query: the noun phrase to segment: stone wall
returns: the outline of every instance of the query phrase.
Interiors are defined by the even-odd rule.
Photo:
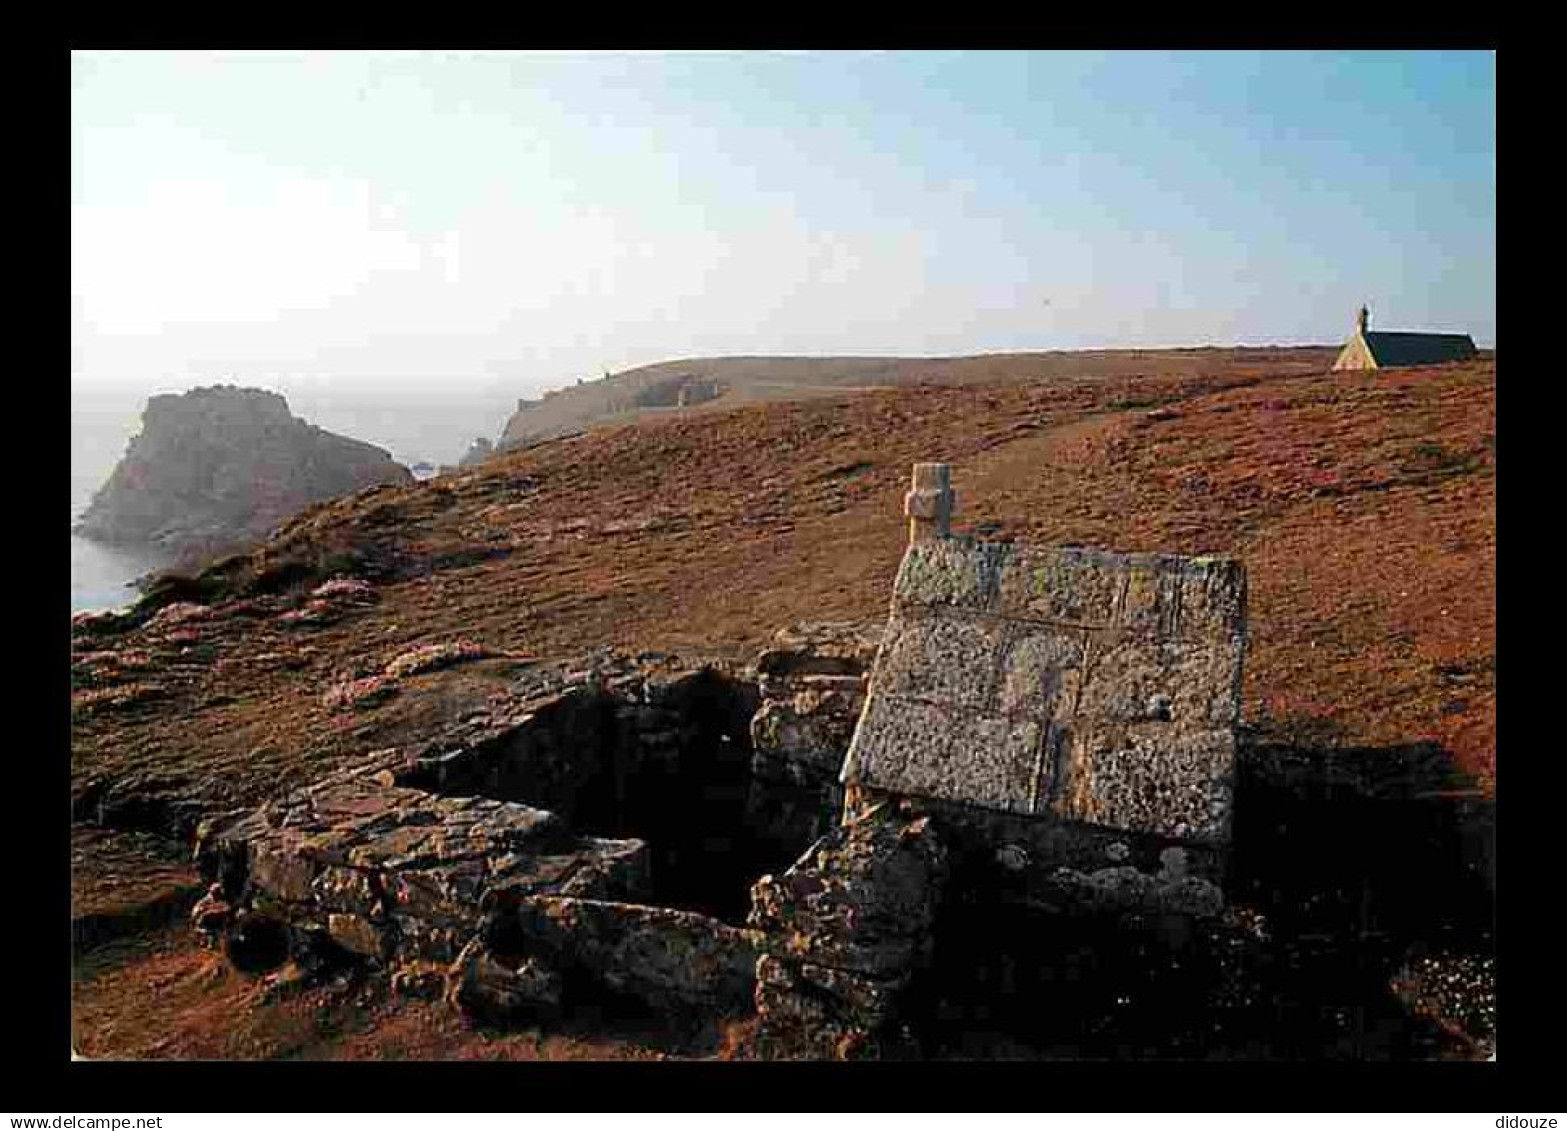
[[[869,674],[883,632],[881,622],[814,622],[782,629],[756,663],[761,701],[750,727],[752,747],[749,819],[759,835],[778,845],[802,848],[827,832],[838,820],[844,800],[839,774],[864,702]]]
[[[736,927],[690,911],[618,901],[524,894],[513,888],[499,890],[487,900],[486,927],[480,940],[485,952],[514,967],[529,959],[560,975],[562,992],[591,998],[607,992],[633,998],[650,1008],[667,1013],[734,1014],[750,1011],[760,935],[755,931]]]
[[[722,917],[743,918],[753,858],[763,848],[748,826],[746,810],[752,777],[748,724],[758,701],[754,684],[736,673],[633,664],[621,657],[572,674],[568,685],[496,710],[429,743],[398,777],[398,784],[444,794],[475,795],[517,801],[554,811],[572,827],[611,837],[636,836],[650,843],[654,891],[661,901]],[[786,861],[808,840],[787,846]]]
[[[255,811],[206,821],[198,834],[198,861],[218,889],[209,903],[232,914],[203,917],[226,935],[231,958],[254,968],[326,954],[388,966],[398,986],[442,986],[449,999],[471,1013],[499,1018],[548,1010],[585,985],[640,998],[653,1007],[732,1011],[749,1005],[756,958],[755,932],[740,929],[755,876],[793,860],[809,841],[778,845],[748,829],[751,757],[746,727],[758,703],[754,684],[712,669],[595,655],[569,671],[531,673],[512,696],[499,696],[415,749],[387,750]]]
[[[198,835],[197,861],[235,907],[287,926],[295,953],[326,941],[359,957],[383,962],[451,962],[480,925],[480,902],[486,894],[503,889],[605,899],[636,899],[649,891],[648,845],[637,839],[612,840],[575,834],[554,812],[482,797],[442,797],[393,784],[404,759],[392,750],[241,817],[205,822]]]
[[[1239,562],[1225,559],[986,544],[939,539],[910,546],[899,571],[886,636],[844,771],[845,783],[1009,813],[1058,818],[1109,828],[1197,841],[1222,842],[1228,835],[1245,624],[1245,577]]]

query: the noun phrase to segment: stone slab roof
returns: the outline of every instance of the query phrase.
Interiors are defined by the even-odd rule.
[[[1476,348],[1470,335],[1375,331],[1368,331],[1362,335],[1378,366],[1408,366],[1470,359],[1476,355]]]
[[[1237,560],[934,539],[909,546],[897,576],[892,609],[862,715],[842,771],[843,782],[1018,814],[1045,816],[1193,840],[1225,840],[1228,835],[1245,632],[1245,572]]]

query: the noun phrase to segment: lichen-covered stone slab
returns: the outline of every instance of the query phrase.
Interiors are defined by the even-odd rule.
[[[753,886],[749,926],[767,933],[769,951],[782,958],[851,972],[869,978],[899,978],[926,958],[938,904],[950,870],[947,850],[928,818],[904,819],[882,805],[867,816],[835,829],[815,844],[782,875],[763,875]]]
[[[765,937],[756,969],[755,1001],[765,1042],[783,1055],[840,1058],[874,1035],[886,1032],[916,971],[930,959],[937,911],[951,874],[950,854],[930,818],[898,812],[884,803],[824,836],[783,874],[762,876],[753,886],[749,924]]]
[[[387,784],[387,772],[398,760],[374,757],[253,812],[206,824],[199,835],[198,858],[205,872],[243,903],[301,930],[322,932],[341,948],[369,959],[451,962],[480,925],[482,900],[495,892],[614,898],[638,897],[648,891],[648,851],[641,840],[611,840],[577,835],[550,811],[479,797],[444,797]]]
[[[758,932],[731,926],[694,912],[640,904],[549,896],[512,897],[500,892],[490,902],[490,935],[523,938],[530,951],[556,968],[581,974],[618,992],[638,997],[658,1009],[740,1012],[750,1005],[761,938]]]
[[[509,960],[492,952],[481,937],[474,936],[444,972],[444,996],[447,1002],[466,1015],[478,1020],[499,1023],[553,1016],[559,1010],[563,992],[563,980],[558,971],[534,958],[521,956]],[[409,965],[399,969],[406,982],[412,970]]]
[[[842,781],[887,793],[913,795],[1023,815],[1047,815],[1114,828],[1191,839],[1224,840],[1228,833],[1245,634],[1246,585],[1243,567],[1234,559],[941,540],[912,544],[903,559],[865,707],[844,765]]]

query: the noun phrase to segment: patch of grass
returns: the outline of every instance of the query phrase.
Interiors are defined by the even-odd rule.
[[[466,568],[508,556],[513,552],[509,545],[481,545],[467,547],[434,555],[423,565],[419,572],[428,573]]]
[[[142,595],[135,604],[136,613],[153,613],[167,606],[186,603],[208,605],[221,598],[227,588],[227,579],[211,570],[194,575],[165,571],[152,574],[142,584]]]
[[[1468,473],[1480,465],[1482,455],[1477,451],[1459,451],[1435,441],[1423,441],[1410,448],[1403,458],[1403,468],[1406,473],[1422,481],[1430,482]]]
[[[243,587],[245,595],[267,595],[280,593],[300,587],[306,582],[315,580],[317,573],[309,562],[298,558],[289,558],[267,565],[254,574]]]
[[[1345,745],[1346,732],[1343,725],[1333,717],[1301,711],[1288,710],[1275,713],[1264,713],[1244,723],[1241,727],[1243,744],[1249,747],[1274,746],[1305,750],[1334,750]]]
[[[386,678],[394,679],[484,657],[489,653],[481,646],[465,639],[446,643],[425,645],[401,654],[387,664],[384,670]]]
[[[127,709],[168,698],[169,692],[161,685],[139,682],[129,684],[81,690],[72,695],[72,715],[83,715]]]
[[[1114,396],[1105,402],[1107,408],[1117,411],[1127,411],[1157,407],[1167,403],[1167,398],[1143,396]]]
[[[395,679],[387,676],[376,675],[368,677],[344,681],[329,688],[322,698],[322,705],[329,710],[362,709],[375,706],[398,693],[400,688]]]
[[[215,662],[219,656],[219,650],[215,645],[208,643],[195,643],[187,646],[182,658],[186,662],[206,665]]]
[[[849,478],[856,475],[874,468],[875,464],[869,461],[859,461],[851,463],[843,464],[829,469],[823,473],[822,478],[830,480],[835,479]]]
[[[142,595],[131,612],[138,625],[167,606],[184,603],[214,606],[244,599],[284,594],[314,587],[328,580],[359,577],[378,581],[394,574],[397,567],[392,554],[372,545],[343,545],[341,539],[326,544],[304,541],[280,546],[274,543],[251,553],[228,556],[195,573],[161,572],[142,582]]]
[[[396,527],[401,525],[408,519],[408,511],[406,507],[397,502],[387,502],[371,508],[358,518],[361,523],[369,527]]]

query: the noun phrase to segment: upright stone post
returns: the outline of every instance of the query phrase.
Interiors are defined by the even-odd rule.
[[[911,489],[905,497],[905,513],[910,520],[909,539],[912,544],[950,536],[951,517],[955,504],[955,497],[950,486],[950,466],[943,463],[918,463],[913,466]]]

